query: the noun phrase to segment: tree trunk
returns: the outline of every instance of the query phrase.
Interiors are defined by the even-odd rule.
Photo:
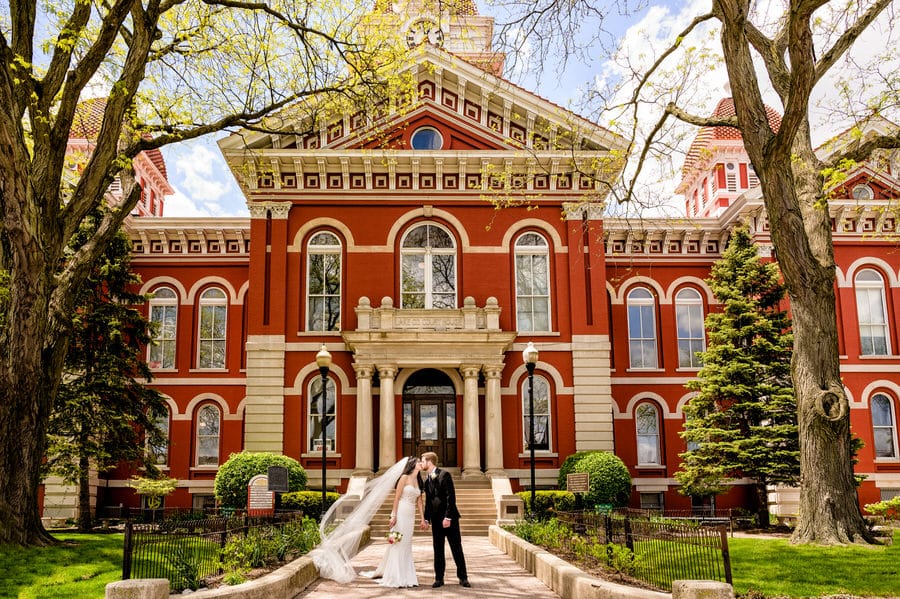
[[[78,527],[81,532],[90,532],[93,528],[93,522],[91,506],[90,481],[90,459],[85,455],[79,456],[79,473],[78,516]]]
[[[756,514],[758,525],[761,528],[766,529],[770,527],[770,514],[768,500],[768,486],[764,483],[755,483],[756,499]]]

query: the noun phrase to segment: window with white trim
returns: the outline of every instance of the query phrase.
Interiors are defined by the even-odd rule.
[[[550,385],[546,378],[540,375],[533,375],[534,425],[534,451],[549,451],[551,446],[550,431]],[[529,394],[529,380],[527,376],[522,384],[523,416],[523,427],[524,447],[526,451],[530,450],[531,420],[531,410]]]
[[[872,189],[867,185],[862,184],[854,186],[851,193],[853,199],[862,201],[874,199],[874,194]]]
[[[153,336],[148,346],[148,366],[153,369],[171,369],[175,367],[177,332],[177,295],[171,288],[161,287],[154,292],[154,296],[149,300],[150,318],[153,328]]]
[[[700,368],[702,364],[699,353],[705,351],[705,340],[703,306],[702,297],[696,289],[686,288],[679,291],[675,297],[675,306],[679,368]]]
[[[456,308],[456,252],[455,241],[452,235],[442,227],[433,223],[426,223],[408,230],[401,243],[401,308],[414,308],[434,309],[447,308]]]
[[[321,232],[313,235],[307,246],[307,331],[335,331],[340,329],[341,295],[341,245],[338,237],[329,232]]]
[[[634,369],[649,368],[658,368],[657,344],[655,326],[655,300],[653,295],[647,288],[639,287],[629,291],[627,298],[627,305],[630,367]]]
[[[221,416],[219,408],[212,404],[204,404],[197,413],[196,438],[197,456],[196,465],[212,465],[216,466],[219,464]]]
[[[659,412],[656,406],[650,403],[642,403],[635,409],[635,419],[637,439],[637,449],[638,465],[661,465],[661,457]]]
[[[861,354],[879,356],[890,355],[889,336],[885,297],[885,288],[884,281],[880,273],[872,269],[864,269],[855,275],[855,287],[861,348]]]
[[[164,407],[154,415],[154,421],[163,438],[162,442],[158,443],[148,443],[147,447],[153,463],[158,466],[164,466],[168,464],[168,444],[170,429],[170,412],[168,407]]]
[[[334,452],[336,447],[336,388],[334,382],[328,377],[326,388],[327,392],[324,398],[324,407],[322,403],[322,377],[316,377],[311,382],[308,388],[307,412],[308,416],[308,448],[310,452],[320,453],[322,449],[322,428],[324,420],[325,432],[325,444],[327,452]]]
[[[199,306],[200,312],[198,342],[198,368],[205,369],[220,369],[225,368],[227,318],[227,300],[226,295],[220,288],[211,288],[206,290],[201,294]]]
[[[738,187],[737,180],[737,169],[734,163],[726,163],[725,168],[726,188],[728,192],[736,192]]]
[[[897,458],[897,437],[896,414],[894,402],[886,394],[875,394],[871,402],[871,413],[875,451],[875,458]]]
[[[517,239],[515,245],[516,306],[517,314],[517,330],[521,332],[528,331],[550,331],[550,310],[549,247],[544,237],[535,233],[526,233]]]

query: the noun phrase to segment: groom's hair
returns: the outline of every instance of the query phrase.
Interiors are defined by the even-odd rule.
[[[436,453],[432,452],[426,452],[422,454],[422,460],[430,462],[436,466],[438,463],[438,457]]]

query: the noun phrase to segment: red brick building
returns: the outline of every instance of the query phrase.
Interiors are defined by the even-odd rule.
[[[425,42],[418,63],[410,67],[421,95],[418,105],[404,114],[349,114],[313,127],[295,122],[278,136],[243,131],[219,143],[247,198],[250,217],[221,219],[135,218],[128,224],[143,292],[155,294],[146,310],[162,326],[147,356],[155,374],[153,385],[167,396],[169,446],[159,461],[179,483],[167,506],[200,506],[212,502],[213,477],[230,453],[245,450],[278,452],[300,460],[317,488],[321,470],[321,381],[314,357],[324,343],[333,358],[327,386],[327,484],[344,490],[406,455],[432,450],[462,479],[489,480],[497,496],[528,486],[530,476],[528,377],[521,353],[529,341],[541,352],[534,376],[536,485],[554,488],[560,463],[575,450],[606,449],[619,454],[633,475],[632,506],[689,509],[692,500],[676,492],[684,405],[692,396],[683,386],[700,368],[694,353],[706,347],[702,320],[717,304],[704,280],[735,226],[747,224],[765,254],[772,251],[756,178],[734,129],[701,129],[686,163],[679,190],[687,198],[685,218],[604,219],[605,186],[619,176],[624,139],[499,77],[499,63],[491,52],[492,21],[469,6],[452,13],[384,13],[384,20],[409,32],[410,44]],[[900,163],[861,164],[832,196],[843,370],[854,432],[865,442],[857,471],[868,476],[859,493],[863,504],[900,492],[900,453],[898,449],[900,256],[896,240]],[[139,504],[123,477],[100,480],[100,500],[104,505]],[[716,507],[743,506],[750,498],[740,479]],[[388,149],[369,141],[374,127],[382,133]],[[513,200],[501,211],[489,200]],[[722,115],[731,107],[726,99],[715,110]]]

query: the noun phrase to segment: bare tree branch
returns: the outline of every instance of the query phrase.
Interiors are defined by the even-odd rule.
[[[874,4],[851,26],[842,34],[832,47],[824,53],[815,66],[815,81],[820,80],[843,54],[847,51],[869,25],[891,4],[893,0],[877,0]]]
[[[739,125],[737,116],[712,118],[713,117],[700,117],[689,113],[679,108],[671,101],[666,107],[665,112],[674,116],[680,120],[693,125],[701,127],[726,126],[733,127],[739,130]]]
[[[884,135],[868,136],[856,142],[850,147],[845,149],[839,154],[830,157],[822,163],[825,168],[836,168],[842,161],[849,160],[856,162],[862,161],[871,156],[872,152],[878,149],[895,149],[900,148],[900,129],[889,135]]]

